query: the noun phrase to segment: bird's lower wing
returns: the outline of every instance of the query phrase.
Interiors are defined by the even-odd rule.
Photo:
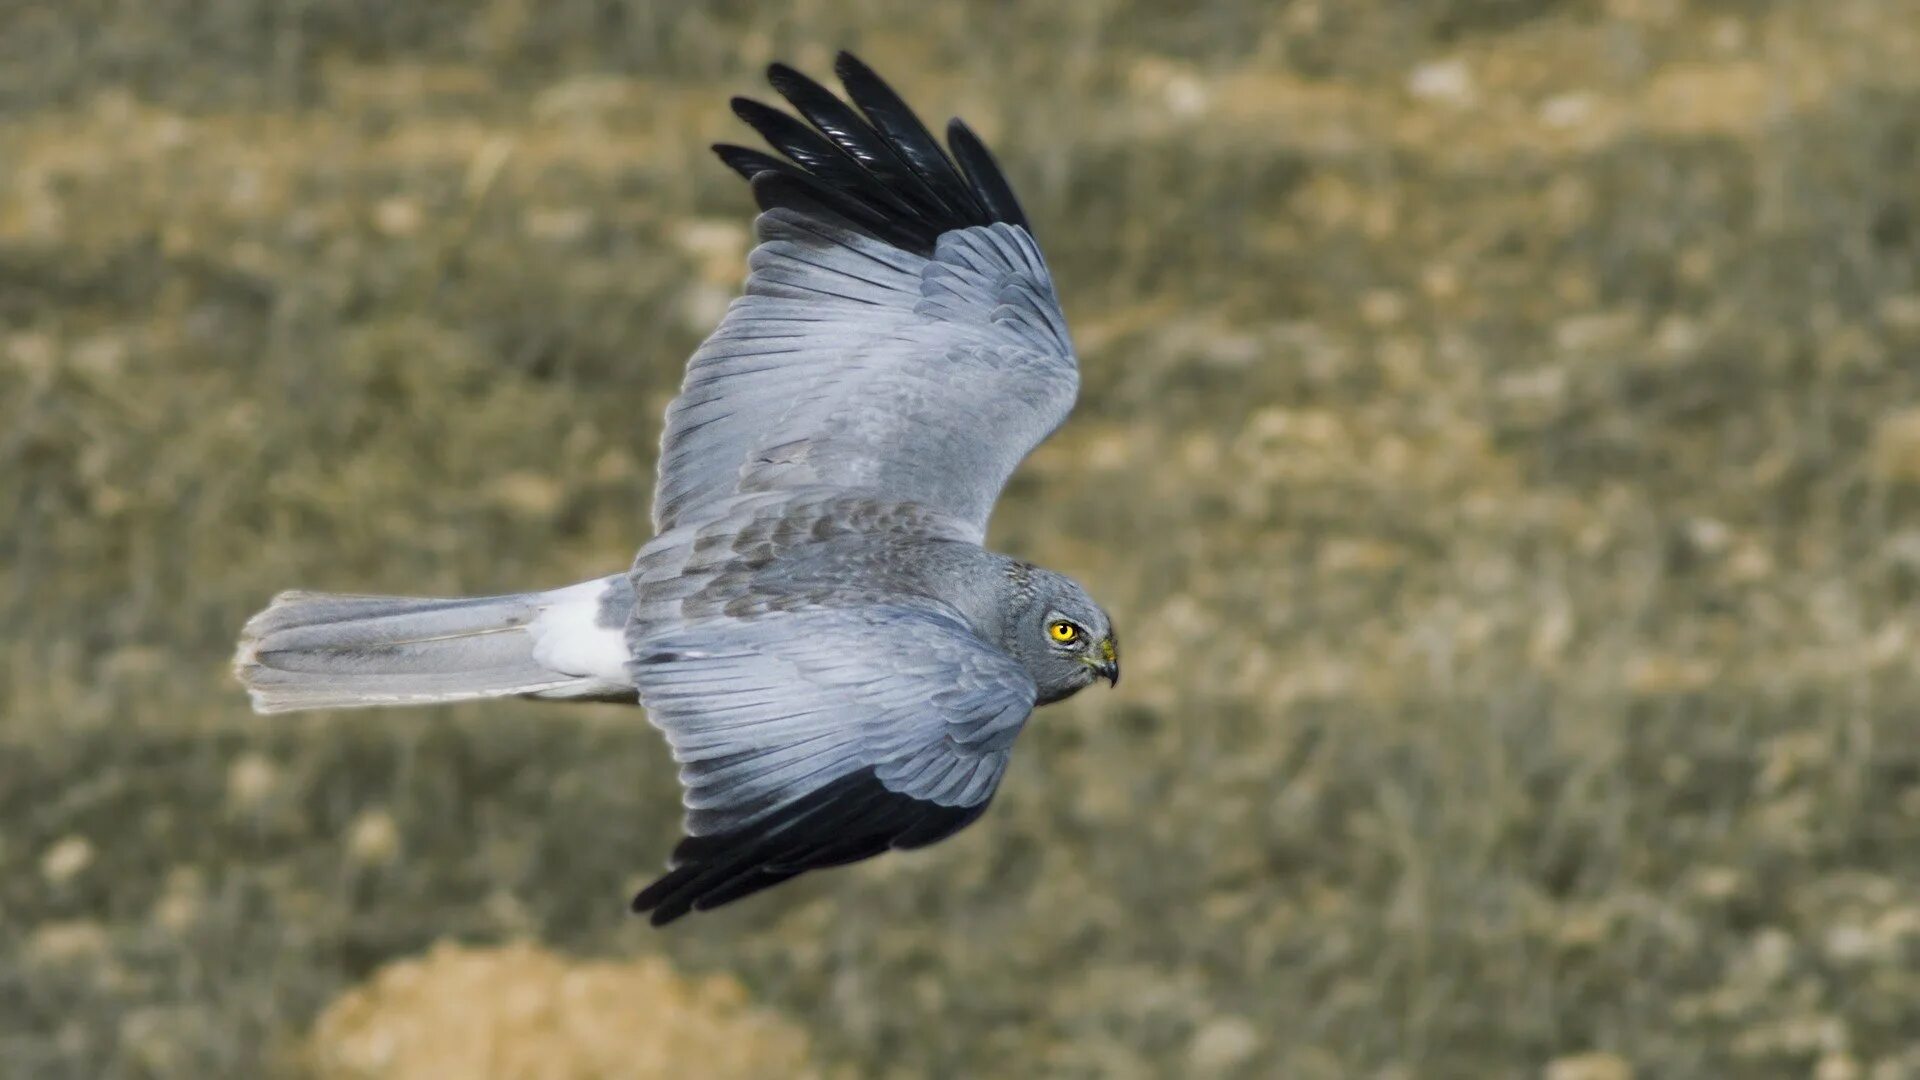
[[[749,619],[716,619],[650,638],[636,649],[632,668],[643,704],[672,747],[685,789],[687,837],[676,850],[668,873],[635,897],[635,907],[661,923],[741,897],[807,871],[941,840],[975,819],[995,792],[1013,741],[1035,703],[1035,686],[1015,662],[975,637],[957,618],[933,608],[879,606],[772,613]]]

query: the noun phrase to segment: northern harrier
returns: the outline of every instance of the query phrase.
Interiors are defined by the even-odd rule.
[[[977,819],[994,795],[1015,739],[1033,709],[1120,674],[1111,619],[1069,578],[982,548],[989,514],[1009,474],[1070,412],[1078,387],[1077,363],[1049,273],[1019,204],[985,145],[956,119],[944,150],[892,89],[855,57],[842,53],[835,67],[852,105],[785,65],[770,68],[770,82],[805,121],[755,101],[736,98],[733,110],[785,157],[721,144],[721,160],[748,179],[761,210],[744,293],[690,360],[681,394],[668,410],[652,516],[655,532],[628,572],[550,591],[454,600],[284,592],[245,626],[235,667],[260,712],[441,702],[493,697],[637,701],[669,740],[685,790],[685,834],[664,874],[632,901],[657,924],[731,901],[812,870],[940,841]]]

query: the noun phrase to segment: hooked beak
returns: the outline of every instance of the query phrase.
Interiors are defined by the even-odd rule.
[[[1093,651],[1093,656],[1088,659],[1088,663],[1093,667],[1096,677],[1106,679],[1110,685],[1116,687],[1120,676],[1116,643],[1110,635],[1098,643]]]

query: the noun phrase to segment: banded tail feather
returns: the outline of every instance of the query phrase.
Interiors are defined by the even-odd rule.
[[[632,700],[635,692],[627,672],[623,626],[631,595],[623,574],[550,591],[468,598],[425,598],[284,591],[246,624],[234,662],[236,675],[247,688],[257,712],[267,712],[434,703],[514,696],[569,699]]]

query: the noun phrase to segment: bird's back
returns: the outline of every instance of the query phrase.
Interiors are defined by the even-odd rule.
[[[630,644],[689,622],[716,617],[749,618],[774,612],[881,604],[926,603],[948,607],[991,641],[997,615],[995,584],[1012,560],[987,551],[964,536],[964,529],[925,507],[855,492],[823,491],[741,496],[706,518],[668,530],[642,548],[630,577],[633,608],[627,623]]]

